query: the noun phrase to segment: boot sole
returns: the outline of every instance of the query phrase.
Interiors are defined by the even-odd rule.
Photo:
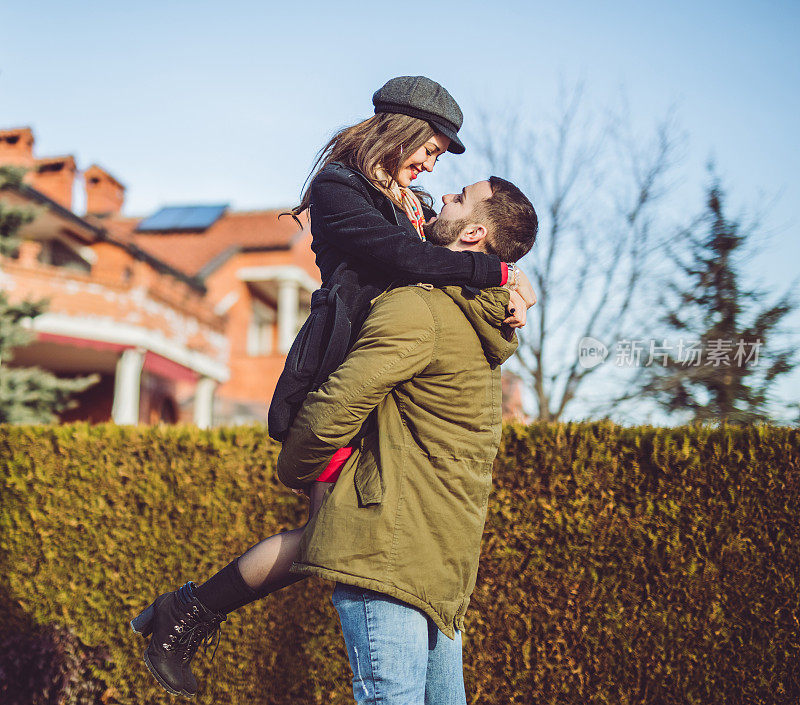
[[[169,693],[175,695],[180,695],[189,699],[194,698],[195,694],[181,690],[181,691],[176,690],[166,682],[151,663],[147,650],[143,653],[145,664],[148,669],[161,686]]]

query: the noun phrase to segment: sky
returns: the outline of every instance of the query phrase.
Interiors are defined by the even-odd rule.
[[[32,126],[39,156],[74,154],[81,169],[97,162],[127,186],[126,214],[145,216],[164,204],[225,203],[244,210],[295,204],[316,152],[336,129],[371,115],[371,94],[391,76],[424,74],[444,84],[465,110],[465,132],[479,111],[515,106],[534,120],[553,114],[560,87],[581,81],[592,103],[611,108],[625,95],[636,126],[646,130],[671,110],[687,139],[681,169],[686,211],[696,212],[701,204],[706,162],[713,157],[735,211],[764,213],[764,250],[748,264],[754,281],[782,293],[797,276],[800,259],[800,132],[797,128],[800,103],[800,3],[772,1],[618,2],[430,2],[399,7],[393,3],[329,2],[277,3],[230,0],[226,3],[140,0],[136,3],[25,1],[0,0],[0,127]],[[460,185],[442,183],[446,169],[422,182],[436,197]],[[782,388],[787,399],[800,399],[800,373]],[[800,314],[790,321],[794,331],[800,330]]]

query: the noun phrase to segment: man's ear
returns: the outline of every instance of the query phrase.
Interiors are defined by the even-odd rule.
[[[471,223],[464,228],[460,233],[459,240],[466,245],[474,245],[483,241],[487,235],[487,229],[483,225],[476,223]]]

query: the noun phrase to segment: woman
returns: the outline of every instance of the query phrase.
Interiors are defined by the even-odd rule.
[[[444,151],[459,154],[465,150],[457,135],[462,123],[461,109],[441,85],[422,76],[393,78],[374,94],[375,116],[338,132],[322,150],[312,171],[315,175],[292,214],[295,218],[309,208],[316,260],[324,285],[312,302],[312,313],[291,349],[270,409],[270,434],[281,441],[307,392],[321,384],[342,361],[368,313],[370,300],[394,284],[425,282],[437,285],[456,284],[486,287],[506,285],[511,271],[512,287],[518,285],[518,271],[493,255],[471,252],[456,252],[425,243],[424,221],[434,215],[429,194],[410,186],[423,171],[431,172]],[[302,527],[262,540],[201,585],[189,582],[176,591],[163,594],[131,622],[134,631],[152,637],[143,657],[148,667],[165,690],[191,697],[198,687],[189,665],[199,645],[217,636],[219,626],[229,612],[301,579],[288,571],[297,554]],[[310,492],[312,515],[319,507],[327,482],[334,482],[353,449],[341,448]],[[516,327],[524,324],[525,308],[536,301],[525,278],[520,285],[525,297],[513,290],[507,323]]]

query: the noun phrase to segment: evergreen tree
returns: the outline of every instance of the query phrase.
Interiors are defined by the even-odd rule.
[[[778,346],[781,321],[796,307],[789,292],[775,303],[764,305],[765,293],[742,286],[739,265],[744,246],[749,244],[754,232],[725,214],[723,192],[713,172],[703,215],[682,234],[688,239],[688,257],[675,256],[679,276],[667,288],[674,296],[663,318],[678,344],[665,346],[655,363],[643,368],[641,393],[652,398],[668,412],[690,412],[694,422],[721,421],[743,424],[770,420],[771,393],[777,381],[797,365],[794,350]]]
[[[26,345],[33,339],[33,334],[23,325],[24,321],[34,318],[45,311],[48,302],[44,300],[11,303],[5,292],[0,289],[0,423],[44,423],[56,421],[58,412],[70,407],[70,396],[85,389],[98,380],[96,375],[78,378],[62,379],[44,370],[33,367],[26,368],[8,367],[13,358],[13,349]],[[0,201],[0,257],[14,256],[20,245],[19,230],[34,218],[30,211],[8,206]],[[0,167],[0,190],[21,186],[23,171],[8,167]]]

